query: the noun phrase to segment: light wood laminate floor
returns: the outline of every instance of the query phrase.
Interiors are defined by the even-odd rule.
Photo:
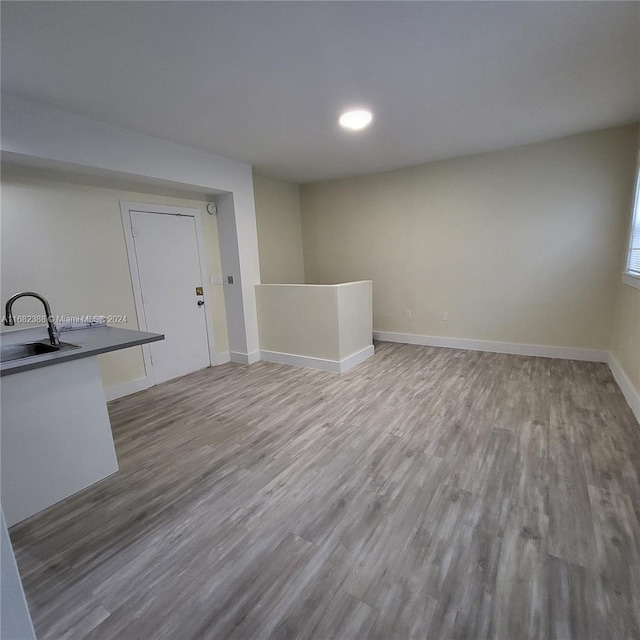
[[[640,428],[605,364],[378,343],[374,357],[346,374],[338,375],[265,363],[248,367],[230,364],[202,371],[109,404],[121,470],[116,475],[13,528],[11,534],[39,638],[141,639],[318,639],[491,638],[505,640],[556,638],[579,640],[640,637]]]

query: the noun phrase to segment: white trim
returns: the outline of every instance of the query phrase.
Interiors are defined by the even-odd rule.
[[[217,354],[216,363],[216,365],[219,365],[227,363],[231,361],[230,357],[230,353],[231,352],[227,351],[226,352],[222,352]]]
[[[625,267],[625,273],[629,275],[629,269],[631,260],[631,253],[633,242],[634,230],[636,223],[640,224],[640,220],[638,220],[638,216],[640,216],[640,151],[639,151],[636,165],[635,184],[634,195],[632,203],[631,218],[629,225],[629,241],[628,239]],[[624,276],[622,281],[631,286],[637,286],[625,281]],[[635,278],[635,273],[630,275]]]
[[[614,378],[636,418],[640,423],[640,392],[636,389],[627,375],[615,357],[610,351],[609,356],[608,364]]]
[[[132,203],[120,201],[120,206],[129,268],[134,298],[134,303],[139,330],[147,331],[147,326],[146,319],[142,302],[142,297],[140,280],[137,266],[135,246],[131,226],[131,210],[129,207]],[[142,349],[146,377],[149,379],[150,386],[156,385],[151,358],[150,348],[148,344],[143,344]]]
[[[296,283],[257,283],[263,287],[303,287],[308,288],[312,287],[317,288],[328,288],[343,287],[365,283],[372,283],[372,280],[362,280],[358,281],[353,281],[330,284],[318,284]]]
[[[107,402],[150,388],[155,385],[148,376],[121,383],[104,389],[105,397]]]
[[[306,356],[302,356],[293,354],[269,351],[262,350],[261,353],[262,360],[287,365],[317,369],[334,373],[340,373],[340,362],[337,360],[332,360]]]
[[[248,354],[241,352],[235,352],[229,351],[230,361],[235,363],[247,365],[252,364],[258,362],[261,358],[261,351],[256,351]]]
[[[640,274],[637,274],[629,272],[622,272],[622,282],[627,285],[635,288],[640,290]]]
[[[196,230],[196,239],[199,257],[200,273],[203,290],[207,295],[203,296],[205,301],[204,309],[209,352],[209,358],[210,366],[217,362],[217,356],[215,346],[215,339],[213,329],[214,324],[212,304],[213,297],[210,291],[210,285],[206,260],[206,255],[204,245],[204,233],[202,225],[202,217],[199,209],[194,209],[195,214],[194,218]]]
[[[333,373],[344,373],[370,357],[374,355],[374,346],[370,345],[340,361],[293,354],[269,351],[260,351],[262,360],[281,364],[321,370]]]
[[[554,346],[521,344],[516,343],[500,342],[411,334],[380,331],[373,331],[374,340],[450,348],[491,352],[520,355],[600,362],[608,362],[609,352],[604,350]]]
[[[199,209],[133,202],[121,201],[120,205],[128,259],[138,325],[140,331],[147,331],[147,323],[144,306],[142,302],[142,293],[134,240],[132,232],[131,211],[163,215],[163,214],[189,216],[194,218],[201,280],[204,292],[205,308],[205,319],[209,357],[209,365],[218,364],[213,331],[213,318],[211,304],[212,298],[208,284],[209,280],[207,274],[206,257],[204,247],[201,213]],[[151,357],[150,346],[147,344],[142,346],[146,374],[150,381],[149,387],[156,384]]]
[[[344,373],[362,362],[373,356],[375,350],[374,345],[369,345],[363,349],[352,354],[341,360],[339,364],[340,366],[340,373]]]

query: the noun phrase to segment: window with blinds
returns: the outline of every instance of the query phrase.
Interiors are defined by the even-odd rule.
[[[636,189],[631,230],[631,234],[627,266],[627,272],[640,277],[640,167],[636,179]]]

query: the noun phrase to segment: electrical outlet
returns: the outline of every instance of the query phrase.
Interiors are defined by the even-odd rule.
[[[411,319],[412,317],[412,311],[411,309],[407,309],[405,312],[405,318],[407,319]]]
[[[444,321],[448,321],[448,312],[443,312],[442,315],[442,320]]]
[[[223,283],[223,276],[221,275],[211,275],[210,278],[210,284],[213,285],[222,285]]]

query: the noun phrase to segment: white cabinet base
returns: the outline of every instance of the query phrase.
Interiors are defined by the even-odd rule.
[[[81,359],[5,376],[0,379],[1,409],[1,499],[8,527],[15,524],[119,470],[97,357]]]

